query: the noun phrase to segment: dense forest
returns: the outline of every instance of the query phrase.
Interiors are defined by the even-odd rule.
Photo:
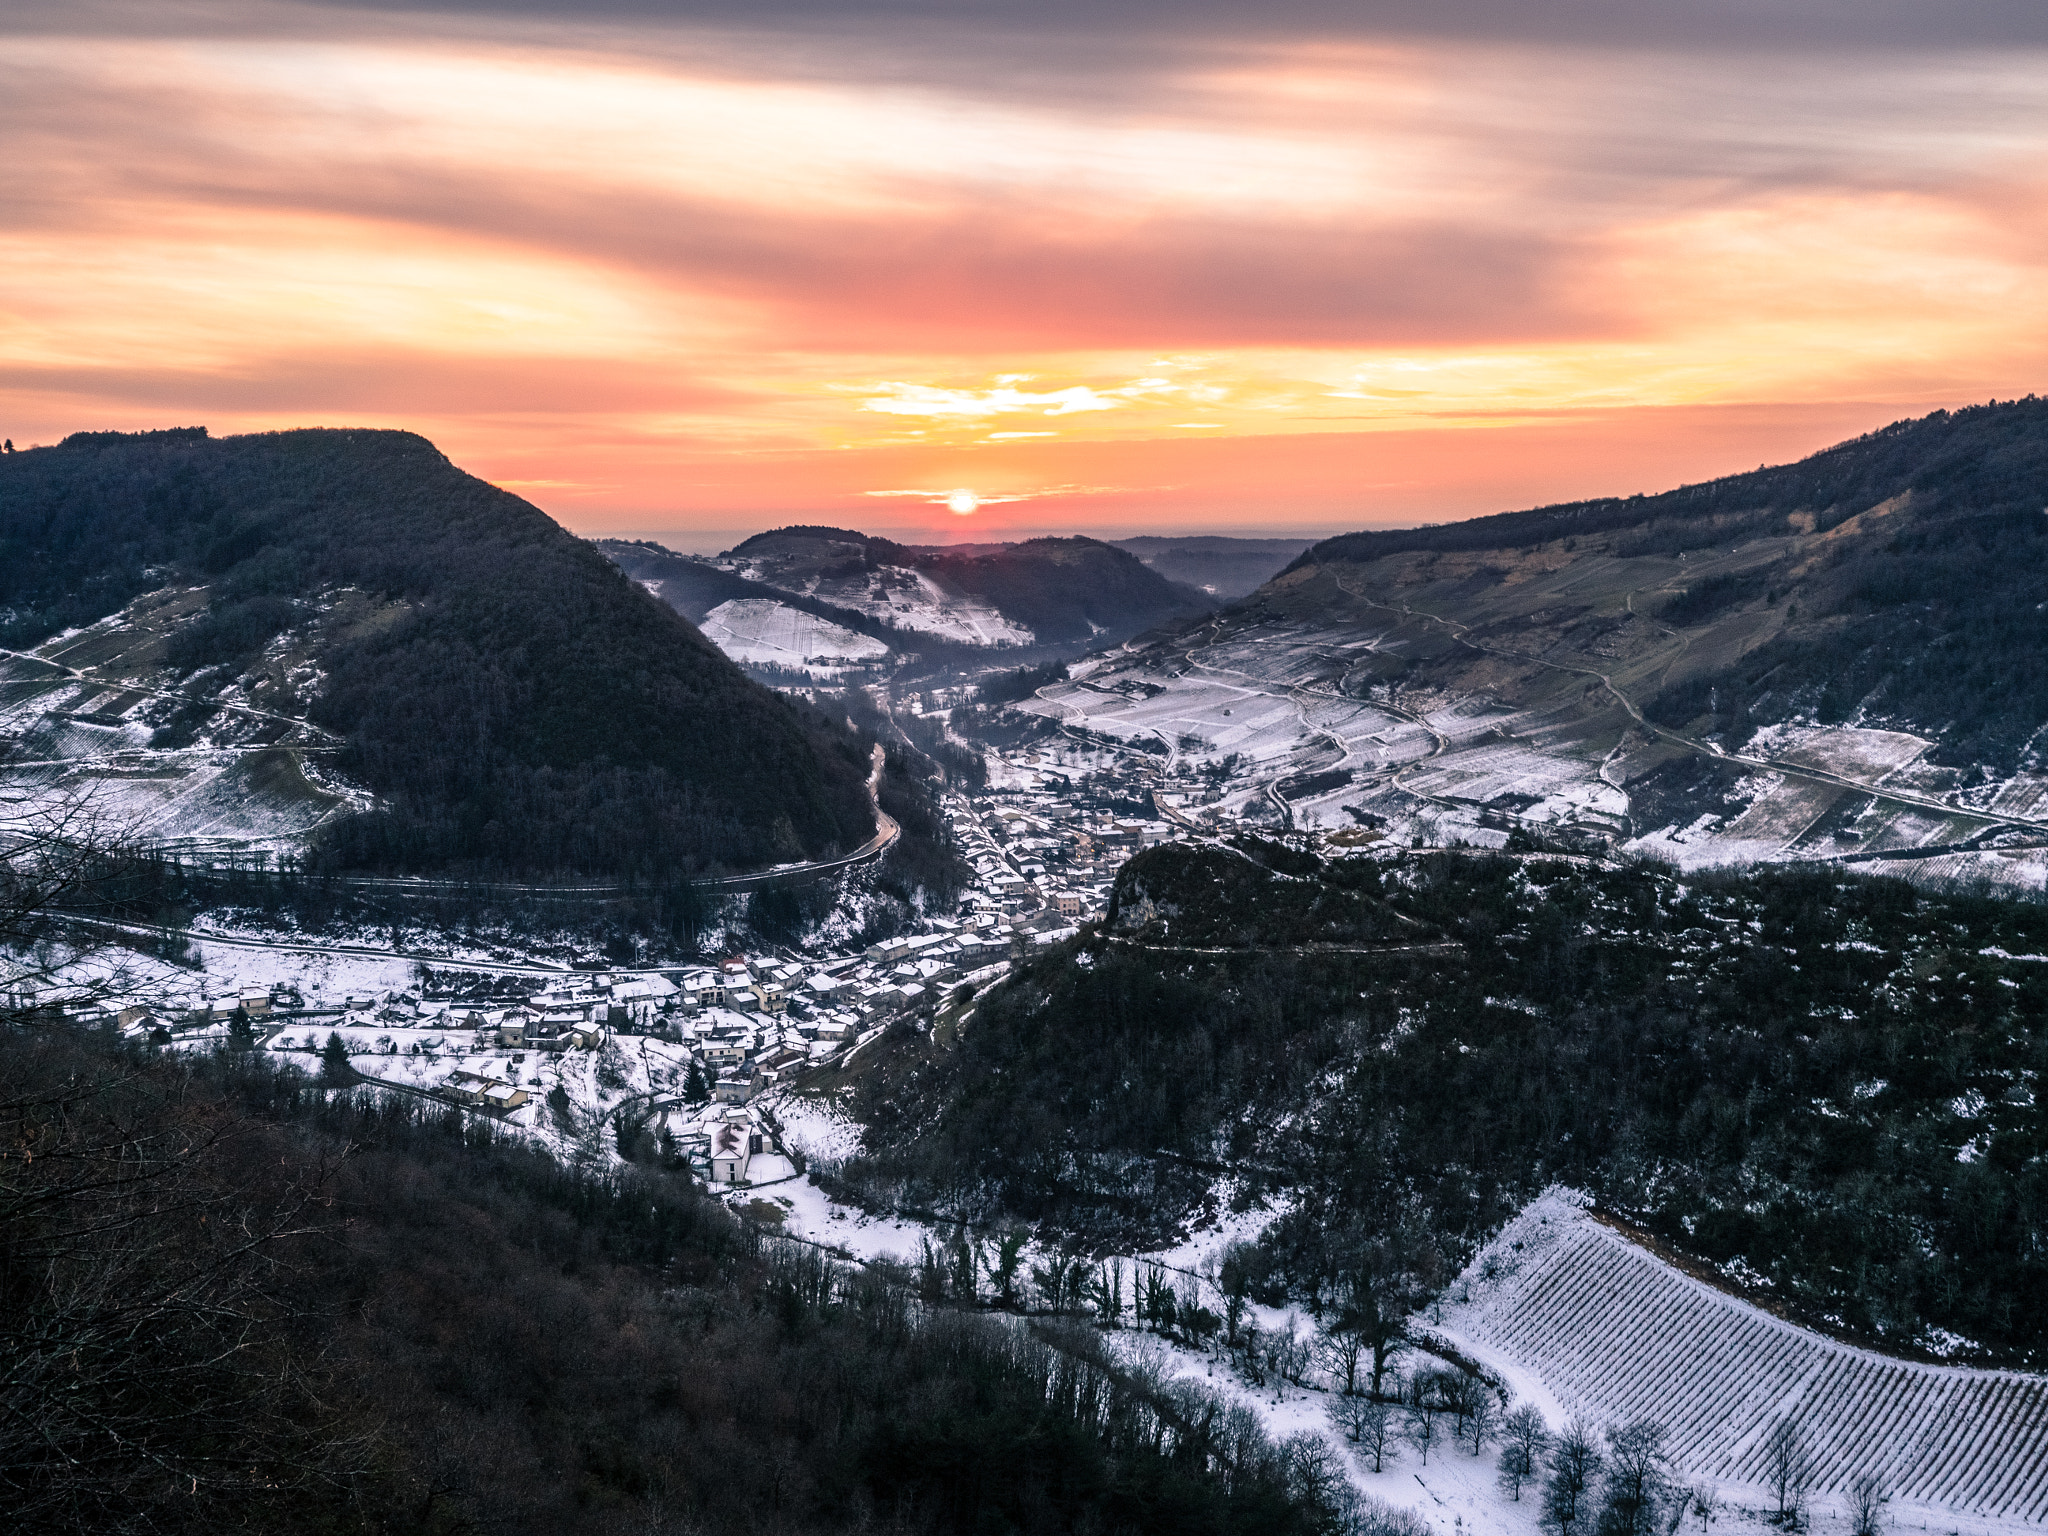
[[[1289,570],[1411,553],[1513,553],[1561,542],[1585,559],[1720,551],[1799,530],[1815,537],[1773,564],[1704,580],[1664,603],[1655,616],[1667,626],[1705,625],[1749,605],[1774,607],[1784,620],[1768,640],[1710,668],[1691,668],[1645,705],[1659,723],[1742,743],[1756,726],[1797,719],[1899,726],[1937,737],[1930,760],[1966,769],[1982,764],[2006,775],[2030,763],[2035,735],[2048,717],[2048,614],[2039,603],[2048,543],[2048,400],[2031,397],[1898,422],[1802,460],[1654,495],[1589,501],[1421,528],[1342,535],[1307,550]],[[1848,521],[1874,508],[1885,514],[1853,528]]]
[[[175,1058],[98,1033],[2,1023],[0,1038],[0,1499],[16,1532],[652,1533],[839,1532],[1340,1536],[1359,1531],[1365,1513],[1324,1457],[1267,1441],[1252,1414],[1115,1364],[1086,1328],[953,1312],[919,1301],[913,1276],[885,1264],[856,1268],[745,1223],[658,1167],[576,1171],[440,1106],[424,1109],[310,1081],[258,1052]]]
[[[2048,908],[1923,894],[1900,882],[1781,871],[1689,877],[1548,855],[1455,851],[1332,860],[1249,838],[1232,847],[1167,845],[1134,857],[1119,874],[1111,916],[977,1000],[973,1022],[949,1050],[909,1036],[865,1086],[866,1151],[839,1174],[868,1198],[988,1219],[1040,1220],[1092,1243],[1154,1245],[1185,1224],[1279,1196],[1285,1211],[1248,1262],[1272,1301],[1382,1283],[1412,1300],[1440,1285],[1509,1213],[1553,1181],[1574,1185],[1815,1324],[1896,1349],[1935,1348],[2039,1367],[2048,1350],[2048,1119],[2037,1096],[2048,1061]]]
[[[372,594],[383,618],[336,636],[315,659],[324,676],[311,717],[347,740],[337,766],[378,796],[378,810],[339,822],[314,860],[325,868],[551,877],[570,874],[639,877],[738,868],[849,851],[873,833],[863,748],[828,720],[748,680],[689,624],[528,503],[461,472],[421,437],[395,431],[309,430],[214,440],[196,429],[142,434],[94,433],[0,459],[0,642],[17,648],[114,612],[138,594],[178,582],[206,584],[211,608],[172,639],[167,658],[203,693],[211,676],[223,687],[255,651],[341,588]]]

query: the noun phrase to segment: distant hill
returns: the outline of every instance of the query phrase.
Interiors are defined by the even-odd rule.
[[[758,534],[727,552],[720,562],[746,578],[843,608],[865,612],[895,627],[962,643],[1008,645],[1067,645],[1118,640],[1173,617],[1202,611],[1211,605],[1204,595],[1161,576],[1128,552],[1089,538],[1041,538],[1010,544],[966,546],[909,546],[847,530],[799,525]]]
[[[70,750],[90,731],[99,754],[122,753],[123,793],[138,776],[217,773],[255,761],[292,795],[322,801],[312,853],[326,867],[493,874],[667,877],[847,852],[873,833],[864,754],[848,733],[748,680],[691,625],[530,504],[458,470],[425,439],[400,431],[310,430],[217,439],[195,429],[144,434],[92,433],[0,459],[0,643],[20,651],[41,643],[54,660],[8,662],[0,727],[18,760]],[[88,625],[88,636],[50,646],[54,633]]]
[[[2032,397],[1898,422],[1800,461],[1662,493],[1559,505],[1434,527],[1339,536],[1310,548],[1289,567],[1290,586],[1310,573],[1341,570],[1396,584],[1447,615],[1533,626],[1542,637],[1570,644],[1569,624],[1608,623],[1599,600],[1619,562],[1662,561],[1669,572],[1629,622],[1683,633],[1690,643],[1659,670],[1646,706],[1656,721],[1743,742],[1759,727],[1794,720],[1884,723],[1936,737],[1933,761],[2008,774],[2020,768],[2048,715],[2048,619],[2041,601],[2048,556],[2048,401]],[[1517,588],[1541,596],[1542,616],[1517,612]]]
[[[1176,738],[1186,772],[1224,775],[1219,814],[1431,845],[1502,842],[1516,831],[1638,852],[1686,866],[1805,860],[2039,893],[2048,889],[2048,515],[2048,402],[2031,398],[1904,421],[1800,461],[1662,493],[1564,504],[1432,527],[1349,534],[1314,545],[1251,596],[1021,706],[1127,740]]]
[[[1215,600],[1226,601],[1247,595],[1273,576],[1310,546],[1313,541],[1299,538],[1254,539],[1219,536],[1139,536],[1110,542],[1133,554],[1160,575],[1205,593]]]
[[[770,600],[877,639],[903,638],[899,630],[872,615],[744,576],[709,561],[677,553],[653,541],[595,540],[596,546],[625,573],[698,625],[712,612],[726,602]]]

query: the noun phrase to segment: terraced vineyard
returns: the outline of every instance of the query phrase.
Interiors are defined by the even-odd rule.
[[[1918,1364],[1876,1355],[1800,1329],[1703,1284],[1554,1198],[1518,1218],[1488,1250],[1496,1274],[1485,1279],[1486,1256],[1472,1273],[1467,1304],[1445,1308],[1446,1331],[1528,1371],[1566,1408],[1608,1423],[1648,1418],[1665,1425],[1675,1458],[1691,1474],[1759,1486],[1768,1483],[1768,1440],[1781,1420],[1793,1418],[1814,1461],[1813,1492],[1839,1493],[1866,1471],[1880,1475],[1894,1499],[1982,1518],[2038,1522],[2048,1518],[2048,1378]]]

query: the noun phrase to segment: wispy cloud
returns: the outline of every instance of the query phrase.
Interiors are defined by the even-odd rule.
[[[885,414],[950,419],[980,419],[1007,414],[1026,413],[1056,416],[1113,409],[1125,403],[1121,390],[1098,391],[1082,385],[1041,392],[1024,391],[1008,385],[977,391],[904,383],[885,383],[862,403],[860,409]]]
[[[1399,482],[1415,516],[1544,499],[1580,482],[1516,432],[1566,419],[1589,472],[1622,473],[1657,424],[1712,407],[1726,440],[1692,422],[1671,444],[1671,479],[1757,463],[1784,421],[1873,425],[1913,409],[2035,389],[2048,368],[2048,7],[1866,0],[1423,4],[1423,0],[1277,0],[1272,6],[1052,0],[1031,10],[809,0],[443,0],[435,9],[262,0],[22,0],[0,17],[0,139],[9,149],[0,207],[0,411],[17,442],[82,428],[208,422],[217,432],[341,420],[415,427],[482,472],[646,526],[651,507],[732,526],[742,507],[831,509],[879,484],[938,505],[967,484],[980,504],[1137,496],[1111,487],[1222,484],[1243,516],[1291,517],[1307,495],[1364,519],[1384,510],[1354,492]],[[1412,431],[1463,442],[1397,476],[1373,467]]]

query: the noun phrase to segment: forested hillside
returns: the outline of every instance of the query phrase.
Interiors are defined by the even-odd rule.
[[[920,1305],[908,1275],[884,1266],[855,1269],[738,1221],[682,1177],[645,1167],[614,1176],[571,1171],[448,1110],[322,1088],[259,1053],[176,1059],[93,1032],[0,1024],[0,1496],[11,1531],[403,1533],[792,1533],[875,1531],[1349,1536],[1348,1499],[1326,1464],[1268,1442],[1252,1416],[1114,1366],[1086,1329],[1044,1330]]]
[[[1660,675],[1642,702],[1653,721],[1741,746],[1758,726],[1794,720],[1895,727],[1935,738],[1929,761],[2004,776],[2036,765],[2031,746],[2048,714],[2048,613],[2039,600],[2048,557],[2048,401],[2031,397],[1903,421],[1799,461],[1662,493],[1567,504],[1431,527],[1343,535],[1305,551],[1269,592],[1329,574],[1332,588],[1453,620],[1497,652],[1574,654],[1581,671],[1633,655],[1653,626],[1677,632],[1689,643],[1659,657]],[[1617,594],[1658,559],[1682,563],[1658,574],[1658,596],[1622,607]],[[1480,661],[1490,686],[1502,687],[1497,664]]]
[[[831,601],[836,591],[862,587],[877,573],[893,569],[924,573],[945,589],[986,604],[1045,644],[1084,642],[1106,635],[1120,638],[1174,616],[1202,611],[1208,605],[1202,594],[1168,579],[1126,551],[1087,537],[1041,538],[1006,544],[959,546],[908,546],[853,531],[823,527],[793,526],[758,534],[728,552],[765,581]]]
[[[146,434],[80,433],[57,446],[0,457],[0,642],[16,648],[115,612],[136,595],[174,585],[204,585],[207,608],[170,638],[163,654],[199,714],[281,633],[312,624],[345,593],[363,610],[347,627],[323,632],[307,663],[310,719],[344,739],[333,766],[376,796],[376,808],[326,828],[314,862],[335,868],[531,876],[671,876],[845,853],[873,834],[864,753],[846,732],[748,680],[687,623],[530,504],[459,471],[424,439],[398,431],[310,430],[213,440],[194,429]]]
[[[872,1199],[1049,1223],[1087,1237],[1156,1243],[1184,1224],[1273,1198],[1284,1213],[1238,1270],[1272,1300],[1366,1282],[1410,1304],[1451,1276],[1480,1238],[1552,1181],[1577,1185],[1807,1320],[1899,1350],[1941,1350],[2037,1366],[2048,1359],[2048,1135],[2038,1080],[2048,1064],[2048,911],[2037,904],[1929,897],[1900,882],[1778,871],[1693,878],[1536,854],[1424,853],[1327,861],[1274,842],[1166,846],[1136,856],[1119,874],[1110,920],[1041,958],[985,997],[951,1050],[906,1039],[866,1085],[866,1151],[842,1175]]]

